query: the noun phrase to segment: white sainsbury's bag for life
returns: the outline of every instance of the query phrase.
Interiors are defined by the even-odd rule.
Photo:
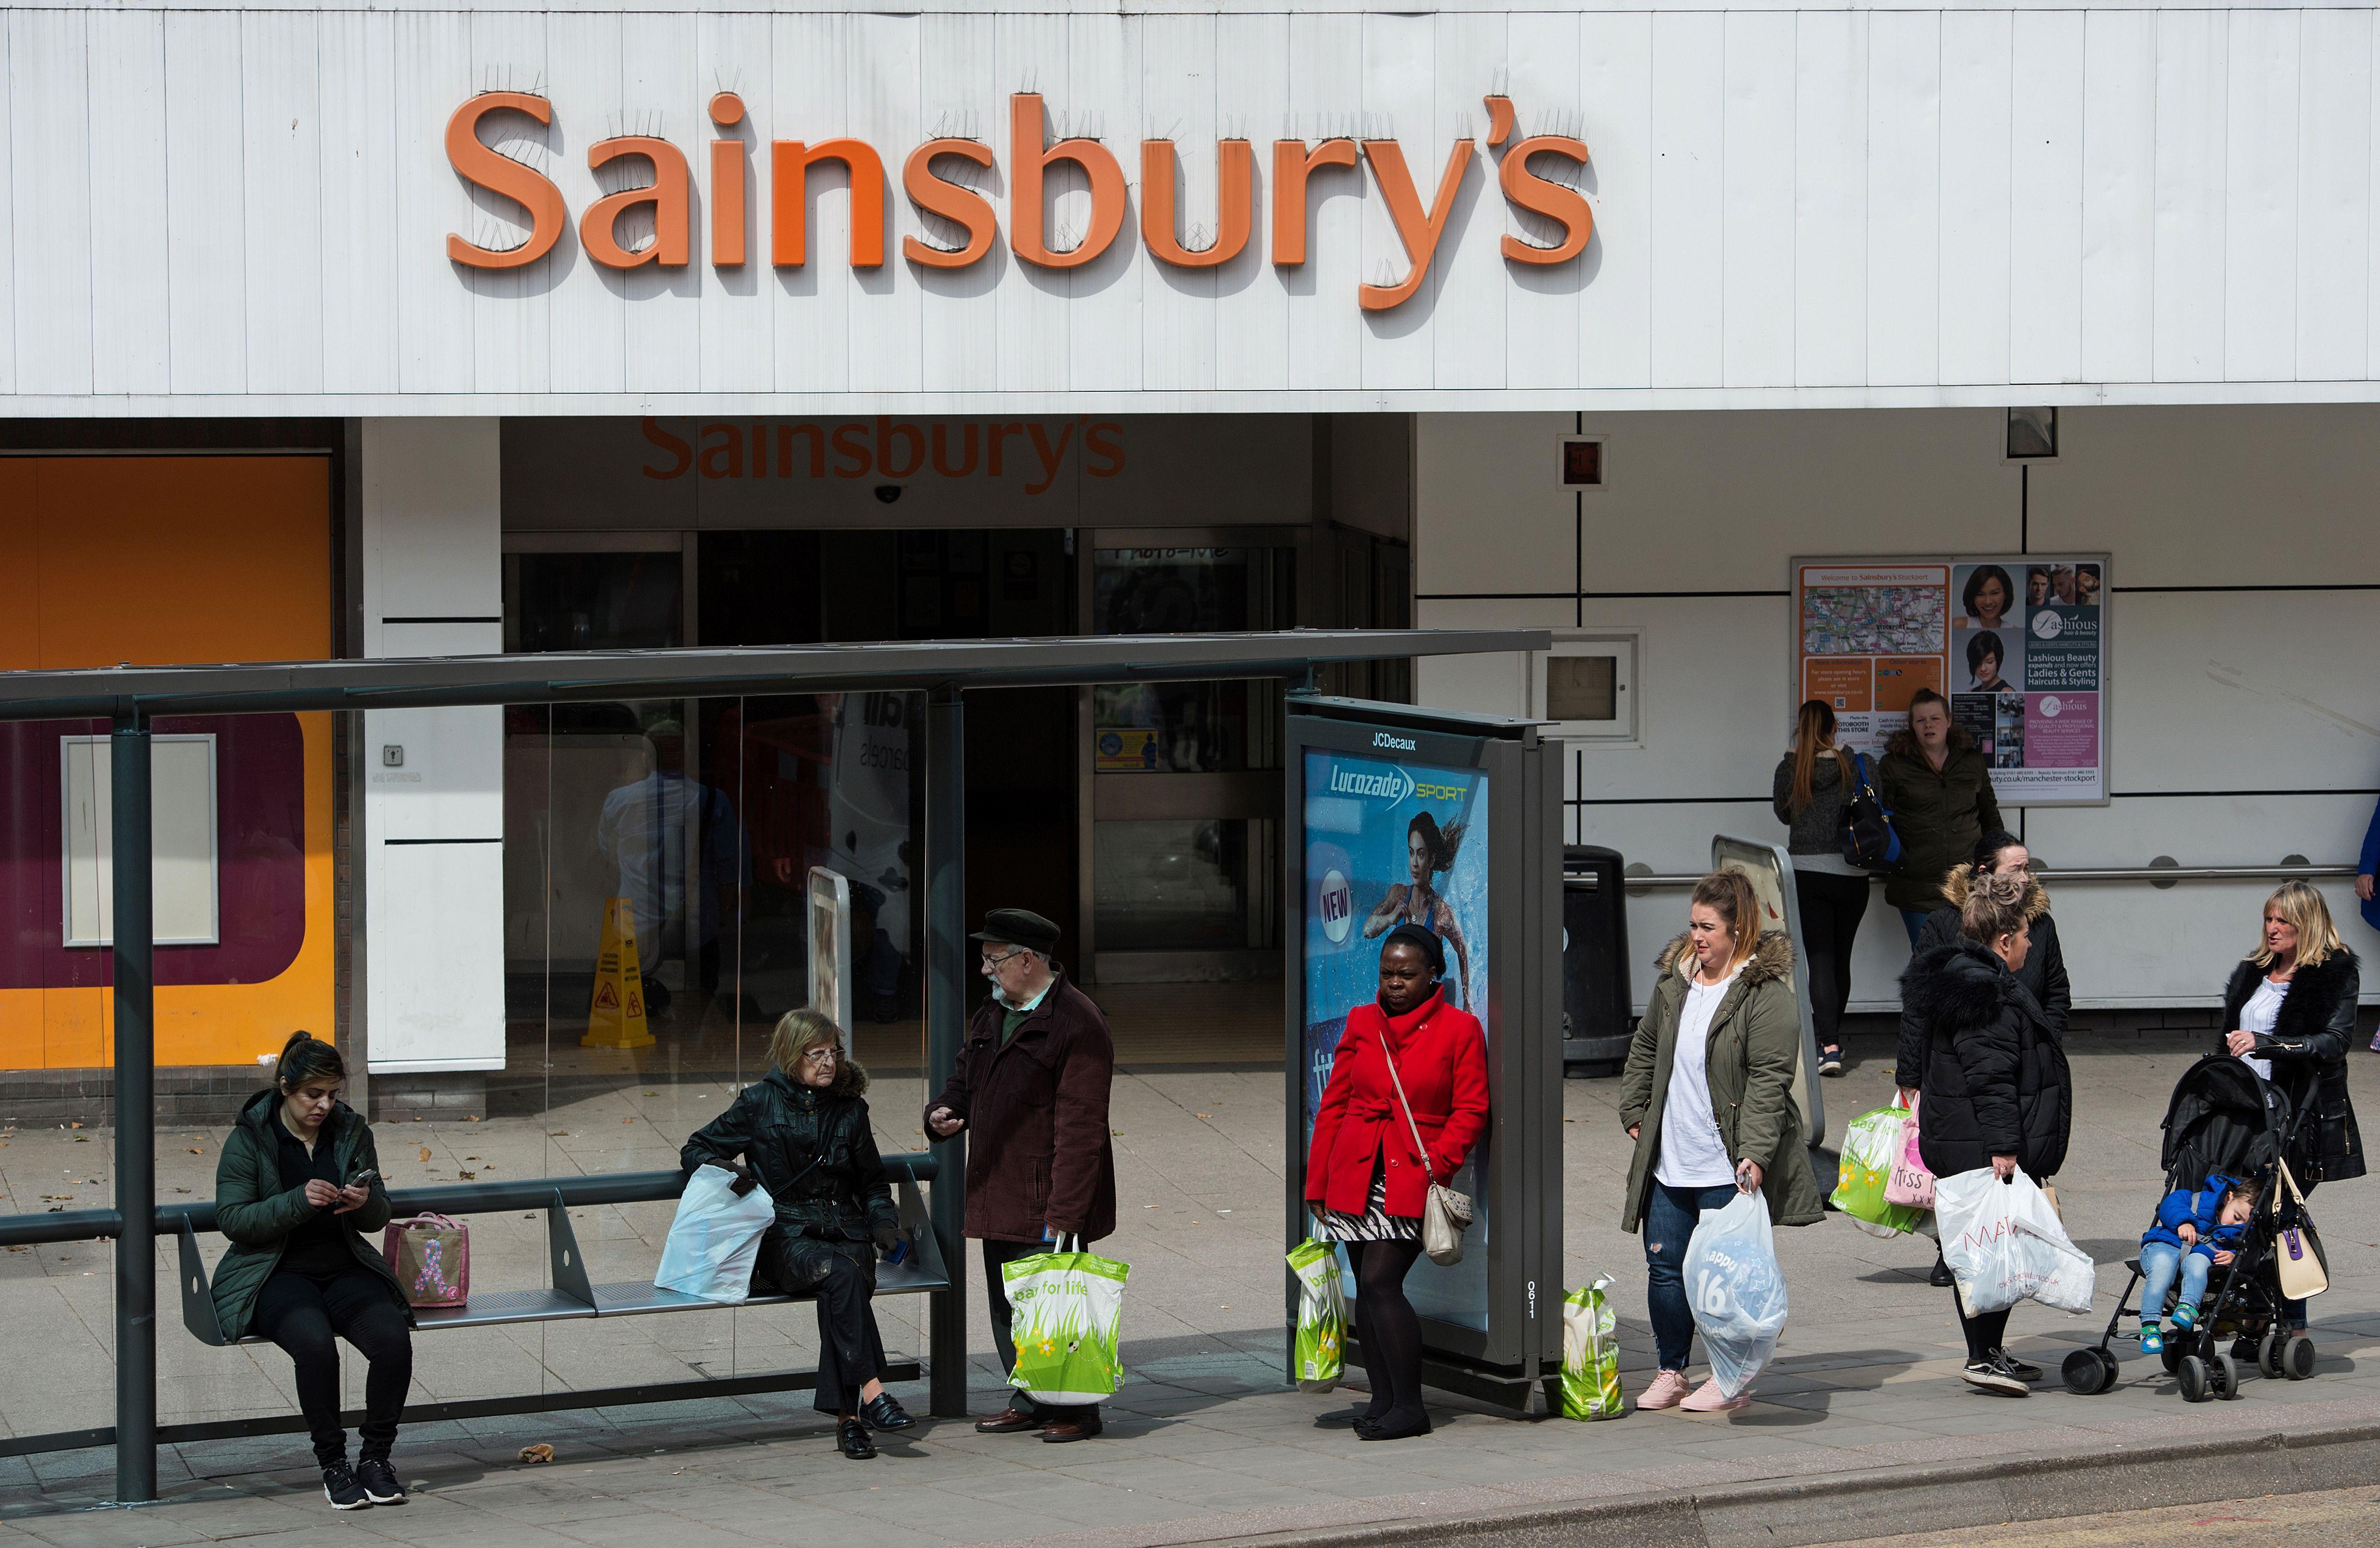
[[[723,1168],[705,1164],[688,1178],[667,1237],[654,1281],[656,1286],[724,1304],[747,1301],[762,1237],[774,1220],[774,1203],[765,1188],[755,1183],[740,1194],[735,1191],[738,1176]]]
[[[1943,1255],[1956,1279],[1962,1305],[1971,1316],[2003,1310],[2027,1298],[2069,1313],[2086,1313],[2091,1308],[2095,1265],[2071,1241],[2041,1188],[2021,1171],[2004,1184],[1989,1166],[1936,1179],[1935,1209]]]
[[[1703,1213],[1691,1238],[1682,1272],[1691,1309],[1721,1395],[1730,1399],[1742,1395],[1771,1358],[1788,1314],[1786,1286],[1775,1252],[1767,1201],[1759,1192],[1739,1192],[1722,1209]]]

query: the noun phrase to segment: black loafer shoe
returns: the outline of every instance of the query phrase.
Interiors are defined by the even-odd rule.
[[[976,1421],[975,1428],[978,1432],[991,1434],[1017,1432],[1043,1428],[1045,1421],[1037,1415],[1010,1407],[996,1414]]]
[[[859,1416],[869,1429],[880,1432],[905,1431],[915,1427],[917,1421],[888,1391],[860,1407]]]
[[[837,1442],[839,1452],[849,1459],[870,1459],[877,1457],[878,1453],[864,1425],[856,1419],[844,1420],[839,1423]]]
[[[1956,1283],[1954,1274],[1949,1268],[1946,1262],[1937,1258],[1937,1262],[1930,1273],[1928,1282],[1931,1286],[1937,1288],[1951,1288]]]

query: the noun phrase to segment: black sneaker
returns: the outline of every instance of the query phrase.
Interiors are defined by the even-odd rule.
[[[859,1410],[859,1417],[869,1429],[880,1432],[905,1431],[915,1427],[917,1421],[890,1392],[882,1392],[877,1398],[863,1405]]]
[[[1822,1077],[1840,1077],[1843,1070],[1840,1050],[1837,1048],[1821,1050],[1819,1058],[1818,1070]]]
[[[1980,1360],[1968,1361],[1962,1368],[1961,1375],[1967,1383],[1983,1390],[2018,1397],[2030,1396],[2030,1388],[2007,1366],[2004,1358],[1996,1353]]]
[[[343,1459],[322,1469],[325,1498],[335,1510],[346,1511],[370,1507],[372,1499]]]
[[[405,1504],[407,1496],[386,1457],[365,1457],[359,1460],[355,1469],[355,1476],[374,1505],[384,1505]]]
[[[2042,1369],[2017,1359],[2003,1349],[1995,1349],[1992,1356],[2008,1373],[2029,1384],[2040,1383],[2044,1374]]]

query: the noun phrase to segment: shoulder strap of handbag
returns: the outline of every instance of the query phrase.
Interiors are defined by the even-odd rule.
[[[2302,1211],[2305,1202],[2304,1196],[2289,1167],[2285,1158],[2277,1158],[2280,1176],[2289,1193]],[[2279,1201],[2277,1197],[2270,1201],[2272,1212],[2277,1216]]]
[[[1383,1056],[1389,1067],[1401,1107],[1405,1116],[1417,1151],[1423,1161],[1427,1176],[1432,1186],[1436,1186],[1434,1169],[1430,1164],[1426,1146],[1402,1085],[1395,1060],[1389,1049],[1387,1025],[1384,1012],[1384,1025],[1380,1041]],[[1426,1020],[1415,1027],[1416,1033],[1427,1024]]]

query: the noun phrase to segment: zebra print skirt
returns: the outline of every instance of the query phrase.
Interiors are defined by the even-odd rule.
[[[1420,1237],[1420,1218],[1392,1215],[1387,1212],[1385,1169],[1377,1160],[1365,1213],[1358,1215],[1338,1211],[1325,1211],[1324,1228],[1333,1239],[1343,1242],[1417,1241]]]

